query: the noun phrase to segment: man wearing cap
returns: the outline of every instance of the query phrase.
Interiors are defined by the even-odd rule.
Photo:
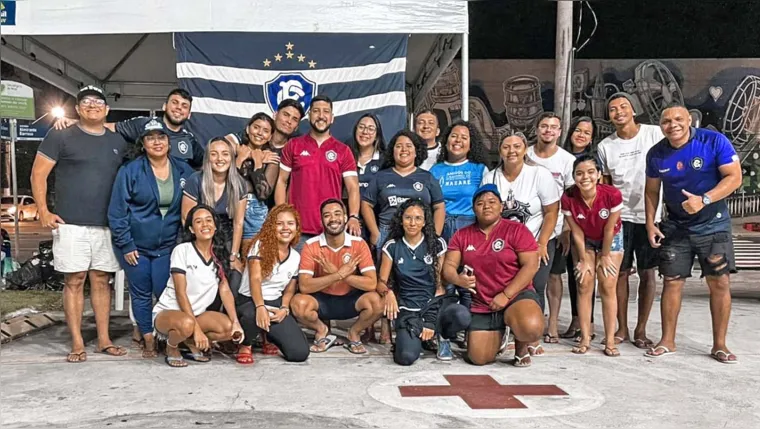
[[[57,271],[64,273],[64,308],[66,319],[72,338],[72,346],[67,362],[84,362],[87,358],[81,328],[84,299],[83,290],[85,279],[89,278],[92,304],[96,320],[99,352],[121,357],[127,353],[123,347],[115,346],[110,339],[108,329],[111,300],[110,278],[113,273],[119,270],[119,264],[113,252],[107,214],[113,182],[128,146],[124,138],[105,127],[105,119],[109,110],[105,96],[100,88],[89,86],[78,92],[76,110],[81,119],[75,126],[62,130],[51,130],[40,145],[33,165],[31,179],[33,195],[38,205],[42,225],[53,229],[54,264]],[[47,205],[47,178],[55,167],[54,213]]]
[[[113,186],[108,213],[109,225],[112,233],[114,250],[129,282],[131,309],[139,331],[135,339],[144,344],[143,357],[155,357],[152,316],[153,297],[159,298],[167,284],[170,274],[170,257],[181,227],[181,206],[184,181],[193,174],[193,169],[186,163],[169,154],[169,135],[162,120],[155,119],[146,123],[140,141],[144,154],[120,169]]]
[[[164,124],[167,133],[170,139],[170,155],[183,160],[188,163],[194,168],[199,169],[202,165],[205,152],[203,146],[199,144],[194,134],[186,129],[184,125],[189,118],[191,113],[192,97],[185,89],[177,88],[170,92],[162,108],[164,112],[161,120]],[[138,140],[143,132],[145,125],[155,118],[149,116],[142,116],[114,123],[106,123],[105,126],[110,130],[121,134],[128,142],[139,145]],[[60,129],[68,127],[76,123],[75,119],[61,118],[54,125],[55,129]]]
[[[608,104],[608,116],[616,128],[616,132],[604,139],[598,146],[598,155],[605,183],[611,184],[621,191],[623,198],[623,208],[621,214],[624,238],[624,254],[617,285],[618,319],[618,329],[615,335],[615,342],[631,341],[638,348],[647,349],[653,346],[652,341],[647,337],[646,328],[655,295],[655,269],[658,265],[658,253],[647,240],[644,201],[646,178],[646,157],[649,150],[665,137],[657,125],[637,124],[634,119],[636,115],[631,97],[626,93],[617,93],[610,97]],[[634,255],[640,280],[639,287],[638,318],[632,341],[629,336],[628,318],[629,275],[633,266]],[[655,222],[660,223],[661,211],[658,207]]]

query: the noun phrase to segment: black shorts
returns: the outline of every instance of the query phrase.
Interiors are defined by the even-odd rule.
[[[356,301],[366,292],[354,289],[346,295],[331,295],[320,292],[314,293],[312,296],[317,300],[318,306],[318,315],[320,320],[345,320],[357,317],[359,314],[356,309]]]
[[[702,273],[701,277],[710,276],[716,276],[736,272],[734,251],[731,233],[727,232],[719,232],[703,235],[694,235],[682,230],[678,230],[675,226],[663,223],[660,228],[665,236],[660,249],[660,260],[659,272],[662,277],[690,278],[695,255],[700,265]],[[707,260],[711,255],[719,255],[722,259],[713,264]]]
[[[638,271],[656,268],[659,263],[659,254],[658,249],[652,248],[648,240],[648,236],[645,225],[626,221],[622,222],[624,255],[620,269],[622,273],[630,270],[633,266],[634,255],[635,253],[636,265]]]
[[[567,259],[562,253],[562,249],[559,238],[557,238],[556,243],[555,251],[550,272],[550,274],[560,275],[566,273],[567,264],[566,266]]]
[[[501,311],[489,313],[471,313],[471,322],[468,329],[470,331],[496,331],[505,329],[504,313],[510,306],[519,301],[527,299],[532,300],[537,304],[540,305],[538,294],[534,290],[526,289],[516,295],[513,300],[508,303],[507,307]]]

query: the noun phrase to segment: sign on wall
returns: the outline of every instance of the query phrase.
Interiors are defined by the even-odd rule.
[[[31,120],[35,120],[35,109],[33,88],[18,82],[4,80],[0,84],[0,116],[4,118],[26,119]]]

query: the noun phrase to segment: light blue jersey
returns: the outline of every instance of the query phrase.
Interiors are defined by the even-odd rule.
[[[472,207],[472,197],[479,186],[485,173],[488,171],[486,166],[482,164],[473,163],[466,160],[456,164],[445,162],[437,163],[430,169],[430,173],[438,180],[443,193],[447,215],[452,216],[475,216]]]

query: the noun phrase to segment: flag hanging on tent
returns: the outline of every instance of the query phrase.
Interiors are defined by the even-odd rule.
[[[406,108],[405,77],[407,46],[407,35],[384,34],[186,33],[175,33],[175,47],[177,54],[177,76],[181,87],[189,91],[193,97],[192,112],[188,127],[205,142],[213,136],[242,131],[248,119],[257,112],[264,112],[272,115],[280,101],[286,98],[296,99],[308,110],[311,99],[317,95],[327,95],[333,100],[335,121],[331,128],[332,134],[341,141],[347,141],[351,136],[354,125],[364,113],[371,112],[377,115],[382,125],[386,142],[395,132],[406,127]],[[301,121],[300,132],[308,132],[309,126],[307,117]]]

